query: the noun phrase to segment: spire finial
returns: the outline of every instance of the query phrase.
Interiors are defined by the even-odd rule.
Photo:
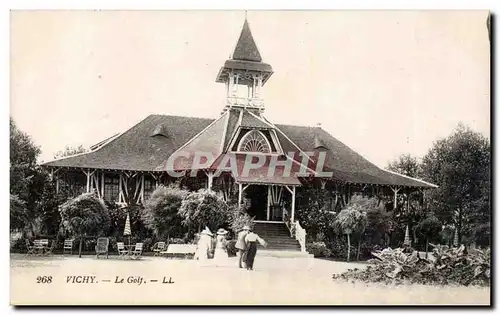
[[[247,10],[245,10],[245,20],[247,20]]]

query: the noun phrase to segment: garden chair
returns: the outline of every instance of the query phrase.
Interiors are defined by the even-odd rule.
[[[121,257],[123,258],[124,257],[128,254],[128,252],[123,242],[117,242],[117,249],[120,256]]]
[[[98,258],[100,254],[106,254],[106,259],[108,259],[108,253],[109,239],[105,237],[102,237],[97,239],[97,243],[95,247],[96,253],[96,258]]]
[[[135,247],[131,254],[132,254],[132,257],[136,258],[140,258],[142,254],[143,248],[143,243],[136,243]]]
[[[30,255],[34,255],[35,253],[35,247],[32,245],[31,245],[29,240],[27,239],[25,239],[25,244],[27,249],[26,256]]]
[[[160,253],[166,250],[166,243],[164,242],[156,242],[152,248],[151,248],[155,256],[159,255]]]
[[[49,248],[48,243],[46,249],[46,250],[44,254],[44,255],[48,255],[52,254],[53,251],[57,245],[57,240],[53,240],[51,245]]]
[[[72,239],[68,239],[64,241],[63,254],[69,252],[71,256],[72,254],[73,244],[74,240]]]

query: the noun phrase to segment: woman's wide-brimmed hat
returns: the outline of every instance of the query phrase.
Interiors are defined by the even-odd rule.
[[[221,228],[217,231],[217,235],[224,235],[228,233],[228,231],[224,230],[226,229]]]
[[[250,227],[248,225],[244,225],[246,226],[243,226],[242,230],[250,230]]]
[[[204,234],[206,235],[213,236],[213,235],[209,229],[208,228],[207,226],[200,234]]]

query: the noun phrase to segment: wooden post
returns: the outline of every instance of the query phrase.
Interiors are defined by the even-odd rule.
[[[123,181],[123,175],[121,172],[119,175],[119,197],[118,199],[119,203],[123,203],[126,201],[124,201],[123,186],[122,179]]]
[[[144,201],[144,174],[141,174],[141,187],[140,196],[140,200],[143,205]]]
[[[292,191],[292,197],[291,218],[291,222],[295,222],[294,218],[295,210],[295,202],[296,188],[297,187],[293,186]]]
[[[90,170],[86,171],[84,171],[85,174],[87,178],[86,187],[86,192],[89,193],[90,191]]]
[[[214,173],[210,171],[206,172],[206,173],[208,181],[208,190],[212,190],[213,182]]]
[[[101,176],[101,199],[104,199],[104,171],[102,171]]]
[[[401,188],[392,188],[391,186],[391,189],[394,193],[394,201],[393,210],[396,210],[397,206],[397,194],[400,189]]]
[[[238,199],[238,208],[241,209],[242,195],[242,184],[240,183],[238,183],[239,190]]]
[[[271,193],[272,187],[270,186],[268,186],[267,204],[267,221],[271,220],[270,219],[270,211],[271,197]]]

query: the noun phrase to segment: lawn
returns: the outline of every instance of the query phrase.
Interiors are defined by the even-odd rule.
[[[490,288],[466,287],[439,287],[419,285],[391,286],[375,284],[336,282],[331,279],[331,274],[341,272],[349,268],[362,268],[364,264],[337,262],[317,259],[291,258],[257,257],[254,271],[239,269],[235,258],[231,258],[220,266],[214,266],[212,259],[205,267],[192,260],[178,260],[155,257],[145,257],[141,260],[121,260],[114,256],[107,260],[103,258],[95,259],[92,255],[81,258],[60,256],[27,258],[17,254],[11,254],[11,304],[22,305],[28,304],[97,305],[107,304],[122,305],[182,305],[203,304],[207,305],[228,304],[246,305],[251,304],[292,304],[299,305],[310,304],[333,305],[414,305],[419,304],[490,305]],[[52,276],[51,283],[37,283],[37,277]],[[86,281],[93,281],[98,283],[76,283],[80,278],[70,278],[73,276],[88,276]],[[124,283],[114,283],[118,280]]]

